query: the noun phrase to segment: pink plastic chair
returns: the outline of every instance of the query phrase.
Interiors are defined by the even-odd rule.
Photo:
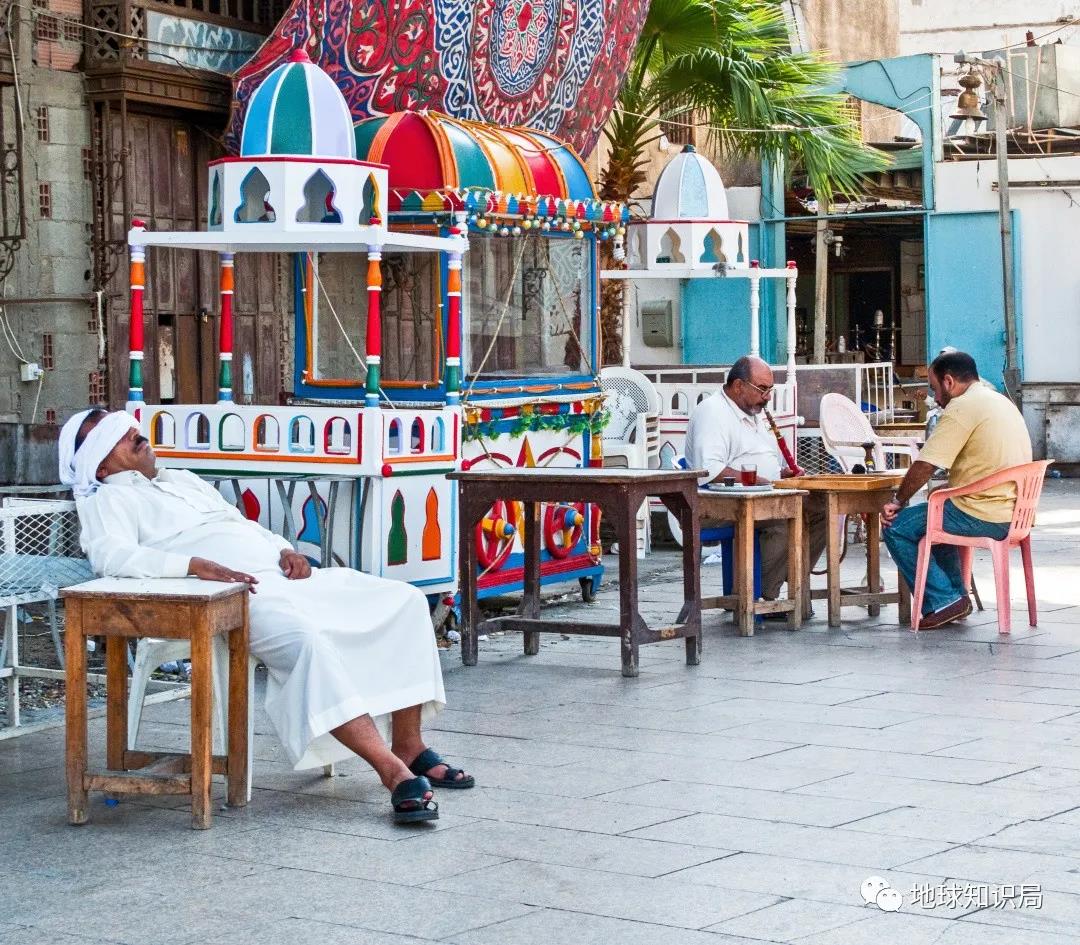
[[[916,571],[911,620],[912,631],[918,631],[932,544],[950,544],[960,548],[961,568],[965,587],[970,588],[973,553],[976,547],[989,549],[993,559],[997,600],[999,633],[1005,634],[1011,631],[1011,618],[1009,580],[1009,555],[1013,547],[1020,546],[1024,569],[1030,626],[1037,626],[1037,611],[1029,534],[1032,528],[1047,468],[1052,461],[1038,461],[1008,468],[963,487],[938,489],[930,493],[928,500],[927,533],[920,542]],[[944,500],[984,491],[988,488],[1010,482],[1016,483],[1017,494],[1010,530],[1003,540],[997,541],[990,538],[958,536],[944,531],[942,526]]]

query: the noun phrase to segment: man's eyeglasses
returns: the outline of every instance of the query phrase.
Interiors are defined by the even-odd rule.
[[[761,394],[762,396],[771,398],[775,389],[773,385],[767,388],[763,388],[748,381],[743,381],[746,384]]]

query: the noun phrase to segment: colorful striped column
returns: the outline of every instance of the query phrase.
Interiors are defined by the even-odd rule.
[[[461,287],[462,253],[455,251],[448,254],[447,290],[448,304],[445,381],[446,385],[446,401],[448,405],[460,404],[461,368]]]
[[[219,364],[219,403],[228,403],[233,401],[232,381],[234,269],[234,255],[230,253],[220,253],[220,283]]]
[[[130,269],[129,274],[130,292],[129,339],[129,394],[126,409],[130,412],[140,409],[144,402],[143,360],[144,356],[144,300],[145,278],[145,247],[132,243],[130,247]],[[145,231],[145,224],[139,220],[134,220],[130,231],[134,235]]]
[[[367,367],[365,404],[369,407],[378,407],[380,399],[381,334],[381,297],[382,285],[381,262],[381,246],[368,246],[367,288],[368,298],[366,336],[366,361]]]

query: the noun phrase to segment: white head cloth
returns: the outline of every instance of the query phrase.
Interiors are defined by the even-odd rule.
[[[97,469],[130,428],[138,428],[138,421],[130,414],[124,411],[117,411],[106,414],[93,428],[76,451],[75,441],[82,423],[94,411],[86,410],[71,417],[61,430],[59,441],[59,478],[62,483],[70,487],[77,498],[92,495],[101,484],[97,479]]]

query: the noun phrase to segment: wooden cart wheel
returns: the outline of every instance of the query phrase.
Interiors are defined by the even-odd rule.
[[[475,540],[478,561],[483,570],[490,572],[501,568],[512,551],[521,520],[521,512],[518,503],[499,500],[475,527]]]
[[[548,504],[545,509],[544,518],[544,537],[546,549],[552,558],[565,559],[581,539],[585,520],[585,504],[580,502],[571,504]]]

